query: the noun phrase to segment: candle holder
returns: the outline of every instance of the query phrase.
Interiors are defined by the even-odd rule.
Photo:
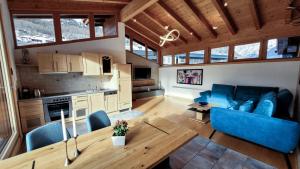
[[[77,157],[81,154],[80,150],[78,149],[77,142],[78,134],[74,137],[75,145],[76,150],[75,151],[74,156]]]
[[[64,140],[65,146],[65,151],[66,155],[65,164],[64,163],[65,167],[66,167],[72,163],[73,162],[69,159],[68,152],[67,144],[68,140]]]

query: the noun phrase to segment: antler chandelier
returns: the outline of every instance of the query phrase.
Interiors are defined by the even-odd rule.
[[[176,29],[174,29],[168,32],[168,33],[163,36],[160,36],[160,41],[159,45],[162,47],[166,42],[176,41],[179,37],[180,36],[180,32]]]

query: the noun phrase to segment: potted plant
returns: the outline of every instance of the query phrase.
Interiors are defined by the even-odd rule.
[[[124,120],[119,121],[119,119],[115,124],[113,128],[113,131],[112,142],[114,146],[125,146],[125,137],[128,130],[128,123]]]

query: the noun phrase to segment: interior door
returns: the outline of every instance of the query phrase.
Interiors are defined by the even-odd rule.
[[[56,73],[57,72],[66,72],[68,71],[67,66],[67,56],[64,54],[53,54],[54,65]]]
[[[83,59],[81,55],[68,55],[67,58],[68,68],[68,72],[83,72]]]
[[[44,73],[49,73],[54,72],[54,66],[53,57],[52,53],[39,53],[37,54],[38,58],[39,73],[43,74]]]
[[[83,61],[84,65],[84,71],[83,75],[91,76],[92,75],[100,75],[100,63],[98,54],[94,53],[83,53],[84,63]]]

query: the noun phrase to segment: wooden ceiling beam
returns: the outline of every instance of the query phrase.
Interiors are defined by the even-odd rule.
[[[143,24],[137,20],[135,19],[136,20],[132,19],[134,23],[146,30],[157,37],[160,38],[161,35],[159,33],[154,31]],[[177,46],[175,44],[168,42],[169,43],[173,45],[173,46]]]
[[[216,8],[221,17],[225,23],[225,25],[226,25],[228,29],[233,35],[237,33],[238,29],[232,18],[232,17],[227,9],[224,5],[223,1],[221,0],[211,0],[213,4]]]
[[[195,36],[200,42],[202,40],[201,36],[196,33],[186,22],[182,19],[169,7],[164,3],[164,2],[160,1],[158,3],[160,7],[164,9],[169,15],[183,27],[188,33],[192,33],[194,37]]]
[[[159,42],[156,41],[143,34],[136,30],[132,27],[126,24],[125,26],[129,29],[136,33],[142,37],[146,39],[159,46]]]
[[[147,12],[145,11],[141,13],[143,14],[143,15],[153,22],[158,26],[159,26],[159,28],[163,30],[167,33],[169,31],[165,29],[166,28],[164,27],[168,25],[166,24],[161,21],[160,21],[156,18]],[[185,43],[187,43],[187,41],[184,37],[180,36],[179,35],[179,39]],[[169,27],[169,29],[173,29],[171,28]]]
[[[159,0],[133,0],[123,8],[120,12],[120,14],[121,22],[125,22],[131,19],[135,16],[142,12],[149,7],[158,1]]]
[[[7,1],[9,10],[13,12],[14,13],[31,12],[29,13],[41,12],[45,13],[50,12],[77,12],[86,13],[95,12],[103,14],[115,14],[120,12],[122,6],[116,7],[118,6],[108,4],[104,4],[83,2],[72,2],[74,3],[66,2],[54,2],[56,1],[47,2],[43,1],[39,2],[33,1],[35,2],[30,3],[26,0],[22,1]]]
[[[72,2],[93,2],[105,4],[121,4],[126,5],[131,2],[129,1],[131,0],[61,0],[59,1]]]
[[[261,29],[261,28],[263,24],[262,23],[262,19],[261,21],[259,10],[257,5],[257,1],[255,0],[249,0],[249,6],[251,15],[253,19],[254,24],[257,30]]]
[[[185,2],[186,5],[189,9],[196,17],[207,29],[212,37],[215,38],[219,35],[217,33],[212,27],[212,26],[200,11],[200,10],[195,7],[193,3],[189,0],[184,0],[183,3]]]

